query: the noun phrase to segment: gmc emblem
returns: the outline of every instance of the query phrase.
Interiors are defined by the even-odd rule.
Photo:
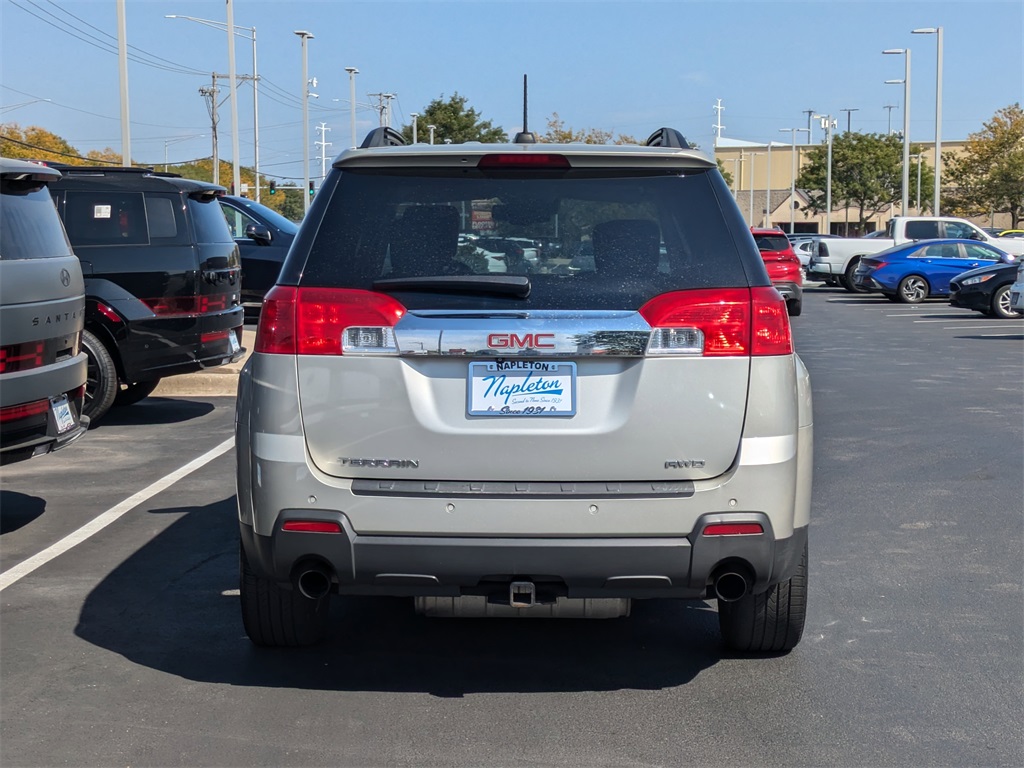
[[[488,347],[496,349],[555,349],[554,340],[555,333],[529,333],[521,335],[512,333],[492,333],[487,338]]]

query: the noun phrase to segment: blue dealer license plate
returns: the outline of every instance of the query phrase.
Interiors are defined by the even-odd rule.
[[[470,416],[574,416],[576,412],[576,364],[571,362],[556,362],[533,360],[509,360],[488,362],[473,362],[469,364],[467,395],[467,411]]]

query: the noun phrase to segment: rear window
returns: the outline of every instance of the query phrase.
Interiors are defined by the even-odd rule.
[[[45,186],[38,182],[1,179],[0,184],[0,259],[17,260],[68,256],[71,252],[70,246],[50,195]]]
[[[905,237],[910,240],[934,239],[939,237],[939,221],[907,221],[905,224]]]
[[[764,251],[782,251],[790,248],[790,241],[782,234],[777,235],[756,235],[754,239],[759,250]]]
[[[196,242],[201,243],[234,243],[234,239],[223,214],[219,203],[213,198],[202,200],[189,198],[188,203],[196,234]]]
[[[636,309],[652,296],[676,289],[748,285],[739,254],[707,172],[610,174],[579,170],[529,177],[463,170],[415,174],[348,170],[340,175],[305,264],[289,265],[304,285],[371,289],[377,279],[454,275],[527,275],[532,289],[527,299],[474,295],[401,294],[405,306],[484,307],[496,304],[558,309]]]
[[[64,221],[70,240],[75,247],[126,245],[135,246],[188,244],[188,236],[179,196],[174,193],[151,193],[98,189],[71,189],[66,192]]]

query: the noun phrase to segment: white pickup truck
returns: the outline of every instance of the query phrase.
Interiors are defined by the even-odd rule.
[[[972,223],[963,219],[948,217],[894,217],[889,223],[884,237],[823,239],[818,242],[816,253],[812,254],[807,268],[809,280],[822,280],[830,285],[840,285],[852,292],[859,292],[852,280],[861,257],[912,241],[942,238],[968,239],[987,243],[1015,256],[1024,256],[1024,238],[1005,238],[993,237]]]

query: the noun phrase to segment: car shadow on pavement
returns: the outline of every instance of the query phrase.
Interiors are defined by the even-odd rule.
[[[422,692],[445,698],[480,692],[596,691],[627,689],[657,690],[685,684],[726,656],[720,643],[716,614],[706,603],[664,600],[636,601],[630,618],[608,620],[520,619],[429,619],[414,615],[411,598],[332,598],[331,633],[319,646],[294,649],[261,649],[252,645],[243,631],[237,593],[238,544],[235,499],[231,497],[201,508],[151,509],[149,513],[178,514],[182,517],[111,571],[85,599],[75,631],[76,636],[136,663],[189,680],[243,686],[355,691]]]
[[[214,410],[215,406],[209,402],[161,397],[150,397],[132,405],[112,408],[91,430],[101,429],[106,426],[116,426],[179,423],[203,417]]]
[[[12,491],[0,490],[0,535],[16,531],[39,517],[45,512],[46,502],[44,498]]]

